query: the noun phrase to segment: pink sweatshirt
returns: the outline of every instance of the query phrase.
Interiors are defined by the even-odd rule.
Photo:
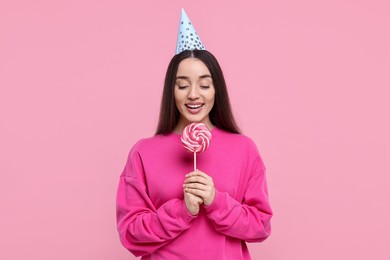
[[[143,139],[136,143],[130,152],[126,165],[120,177],[117,195],[117,224],[121,243],[136,256],[143,256],[142,259],[251,259],[245,241],[252,242],[261,242],[269,236],[271,231],[270,222],[272,211],[269,203],[264,164],[253,141],[243,135],[229,133],[215,127],[212,131],[212,140],[208,149],[203,153],[197,155],[197,168],[212,177],[216,190],[216,195],[211,205],[207,206],[202,205],[198,215],[192,216],[188,211],[184,203],[183,186],[185,175],[193,170],[193,155],[183,148],[179,134],[173,133],[166,136],[158,135],[147,139]]]

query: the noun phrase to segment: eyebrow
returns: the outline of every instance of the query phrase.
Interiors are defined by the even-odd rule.
[[[201,79],[206,78],[211,78],[211,75],[206,74],[198,77]],[[177,76],[176,79],[183,79],[187,80],[190,78],[186,76]]]

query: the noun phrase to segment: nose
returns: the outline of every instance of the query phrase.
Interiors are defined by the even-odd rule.
[[[199,98],[199,94],[198,89],[196,86],[192,85],[189,89],[188,95],[187,98],[191,100],[195,100]]]

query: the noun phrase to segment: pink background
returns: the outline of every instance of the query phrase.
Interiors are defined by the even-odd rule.
[[[390,0],[251,1],[89,1],[83,0],[43,1],[21,1],[1,0],[0,5],[0,203],[0,259],[79,260],[134,259],[119,243],[115,220],[115,198],[118,178],[124,166],[129,150],[136,140],[153,135],[157,121],[164,74],[169,61],[174,54],[180,9],[184,7],[207,48],[217,56],[225,73],[235,114],[244,132],[256,141],[267,166],[270,195],[274,211],[272,236],[262,244],[250,244],[253,259],[287,260],[364,259],[390,259],[389,242],[390,220],[390,141],[389,104],[390,90]]]

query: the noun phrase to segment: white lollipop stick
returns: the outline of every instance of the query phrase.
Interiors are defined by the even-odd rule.
[[[198,170],[197,169],[196,164],[196,152],[194,152],[194,171]]]

